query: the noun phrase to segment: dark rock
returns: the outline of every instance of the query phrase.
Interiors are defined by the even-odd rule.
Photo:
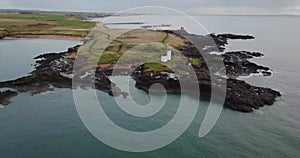
[[[134,69],[132,76],[136,81],[136,87],[149,92],[150,89],[155,92],[160,93],[158,89],[151,87],[154,83],[160,83],[165,87],[168,93],[185,93],[193,95],[200,93],[195,91],[195,84],[199,85],[201,91],[200,98],[210,100],[212,84],[217,85],[219,83],[211,83],[212,77],[227,81],[225,106],[237,111],[246,112],[250,112],[266,105],[272,105],[281,94],[274,90],[267,88],[253,86],[243,81],[238,80],[233,78],[243,75],[247,76],[253,73],[257,73],[261,72],[265,75],[271,75],[270,69],[266,67],[258,65],[249,61],[251,58],[264,56],[257,52],[248,52],[244,51],[232,52],[228,52],[222,55],[213,55],[209,53],[213,51],[220,52],[224,51],[225,46],[228,42],[228,39],[253,39],[252,36],[225,34],[216,35],[212,34],[205,36],[189,34],[185,31],[165,31],[179,37],[184,38],[191,42],[186,42],[187,46],[178,48],[186,57],[199,59],[202,65],[194,66],[194,70],[197,76],[196,81],[191,79],[191,75],[180,76],[180,84],[177,78],[170,78],[167,73],[157,72],[151,72],[145,71],[145,65],[132,68],[120,68],[113,71],[118,75],[128,75]],[[112,69],[101,69],[97,68],[93,71],[86,59],[78,56],[76,65],[74,65],[74,59],[70,58],[64,58],[64,56],[76,53],[79,46],[71,48],[66,52],[58,53],[50,53],[41,55],[36,58],[36,69],[28,76],[12,81],[0,82],[0,88],[12,88],[20,92],[29,92],[33,95],[46,91],[53,90],[53,87],[58,88],[76,88],[80,87],[84,89],[89,88],[94,88],[105,92],[112,96],[116,96],[123,95],[123,97],[127,97],[129,93],[123,92],[111,82],[107,76],[112,75]],[[210,76],[209,70],[203,57],[204,55],[209,56],[211,63],[220,61],[218,59],[223,59],[227,74],[230,80],[219,76]],[[1,96],[12,96],[17,93],[9,93],[1,94]],[[184,89],[179,85],[184,82]]]
[[[242,35],[230,34],[226,33],[228,34],[218,34],[217,36],[218,38],[227,39],[241,39],[244,40],[253,39],[256,37],[249,35]]]
[[[224,105],[234,110],[245,112],[251,112],[255,109],[259,109],[265,105],[271,105],[275,102],[276,98],[280,96],[280,93],[274,90],[268,88],[258,87],[252,86],[244,81],[233,79],[227,79],[226,97]],[[177,94],[179,93],[195,94],[199,93],[195,91],[193,87],[181,87],[178,80],[168,79],[165,74],[158,72],[148,72],[144,71],[146,67],[142,65],[133,73],[133,77],[136,81],[136,87],[145,91],[149,92],[151,85],[158,83],[163,85],[168,93],[173,93]],[[211,83],[209,78],[203,78],[203,76],[198,76],[198,83],[201,93],[200,97],[203,99],[209,99],[211,94]],[[188,83],[191,82],[195,82],[187,79],[182,79],[180,82],[184,82],[186,86],[187,85],[194,85],[194,83]],[[158,93],[161,91],[157,91],[153,91]]]
[[[258,65],[247,60],[255,57],[259,57],[263,56],[263,54],[256,52],[238,51],[236,52],[227,52],[224,54],[222,56],[225,67],[226,68],[227,76],[231,78],[235,78],[241,76],[249,76],[249,75],[254,73],[258,73],[262,72],[264,74],[263,75],[267,76],[271,75],[271,73],[267,71],[270,71],[270,68]]]
[[[12,102],[11,99],[16,96],[18,95],[18,93],[10,90],[8,90],[1,92],[0,90],[0,104],[3,105],[7,105],[11,103]]]

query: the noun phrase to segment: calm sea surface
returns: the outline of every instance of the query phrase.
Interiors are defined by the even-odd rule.
[[[273,106],[267,107],[250,114],[245,114],[227,109],[223,110],[220,118],[213,130],[205,138],[198,138],[197,134],[207,108],[207,102],[201,102],[197,115],[192,124],[182,136],[167,147],[155,151],[144,153],[134,153],[124,152],[111,148],[100,142],[89,133],[82,123],[76,111],[71,90],[67,89],[58,89],[54,92],[37,95],[32,97],[28,94],[22,94],[15,98],[12,104],[0,110],[0,157],[7,158],[30,157],[57,158],[76,157],[80,158],[107,157],[217,157],[300,157],[300,151],[300,72],[300,50],[299,46],[300,28],[300,17],[284,16],[193,16],[210,32],[223,33],[225,32],[254,35],[257,39],[249,41],[231,41],[226,50],[240,50],[259,51],[265,54],[265,57],[252,60],[257,63],[272,68],[274,73],[271,77],[253,76],[242,79],[255,85],[264,86],[279,90],[284,95]],[[0,40],[0,81],[14,79],[27,74],[34,68],[30,65],[34,63],[33,56],[47,52],[65,51],[68,47],[81,43],[77,41],[45,40],[35,39],[20,39],[16,40]],[[150,119],[138,120],[128,116],[115,105],[113,98],[102,92],[98,92],[101,103],[114,122],[122,127],[133,130],[150,130],[162,126],[172,118],[178,107],[179,97],[175,95],[169,95],[165,106],[158,115]],[[172,24],[175,29],[184,26],[193,33],[203,33],[197,29],[179,20],[178,16],[167,15],[162,19],[163,23]],[[138,16],[115,19],[119,22],[148,22],[148,24],[161,24],[162,22],[153,20],[152,16]],[[137,102],[149,101],[149,97],[142,91],[131,88]],[[121,27],[134,27],[125,25]]]

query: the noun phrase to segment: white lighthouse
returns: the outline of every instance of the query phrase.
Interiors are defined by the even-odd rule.
[[[170,62],[172,58],[172,51],[173,50],[169,49],[167,51],[167,58]]]

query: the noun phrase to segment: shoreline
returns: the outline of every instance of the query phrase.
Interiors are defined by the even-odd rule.
[[[23,39],[45,39],[62,40],[67,40],[82,41],[86,38],[84,37],[79,36],[65,35],[11,35],[13,36],[8,36],[1,39],[0,40],[6,40]]]
[[[173,56],[175,66],[178,64],[189,64],[183,63],[178,58],[188,58],[193,69],[196,73],[197,84],[203,92],[200,98],[210,98],[211,89],[213,85],[218,84],[219,80],[227,82],[226,91],[225,106],[233,110],[248,113],[265,106],[274,104],[276,98],[281,96],[280,92],[264,87],[258,87],[236,79],[238,76],[246,76],[263,71],[265,77],[272,74],[267,72],[270,68],[257,65],[249,61],[249,59],[263,56],[263,54],[256,52],[239,51],[235,52],[226,52],[222,55],[213,55],[209,53],[215,50],[224,51],[225,47],[228,43],[228,39],[238,39],[242,40],[253,39],[253,36],[246,35],[224,34],[218,34],[200,35],[190,34],[182,30],[169,30],[158,32],[166,34],[165,36],[170,37],[177,42],[184,42],[185,45],[177,45],[177,49],[181,52],[181,55]],[[103,91],[112,96],[120,96],[127,97],[128,93],[124,92],[111,81],[108,77],[112,75],[109,68],[97,67],[96,72],[92,72],[91,64],[86,55],[91,54],[81,54],[78,56],[78,50],[83,45],[77,45],[64,52],[43,54],[35,57],[36,63],[35,69],[30,76],[22,77],[15,80],[0,82],[0,88],[12,88],[18,93],[30,93],[34,95],[44,92],[53,90],[53,88],[92,88]],[[170,77],[172,72],[156,64],[141,65],[143,60],[134,60],[130,60],[122,67],[118,67],[118,73],[132,76],[136,83],[135,87],[148,92],[152,84],[160,83],[166,88],[168,93],[177,93],[182,91],[177,79],[180,78],[188,85],[194,84],[189,79],[189,73],[180,73],[187,74],[174,77]],[[227,78],[219,76],[210,76],[208,68],[203,57],[194,44],[199,45],[206,55],[210,55],[212,61],[222,57],[225,66]],[[190,85],[182,93],[197,94]],[[53,37],[63,39],[61,35],[55,36],[34,35],[25,37]],[[159,33],[150,31],[140,36],[140,40],[148,39],[143,35],[146,34],[151,35]],[[140,32],[132,32],[129,37],[140,35]],[[218,83],[211,83],[211,77],[218,79]],[[214,45],[210,45],[209,40],[214,40]],[[75,58],[80,66],[75,66]],[[129,42],[132,38],[124,38]],[[114,65],[114,61],[109,61],[110,64]],[[185,69],[180,70],[184,72],[189,71]],[[211,49],[206,49],[208,45]],[[91,85],[92,81],[96,85]],[[16,36],[20,38],[25,36]],[[112,52],[115,49],[110,48]],[[85,51],[82,53],[90,53]],[[92,40],[87,42],[93,42]]]

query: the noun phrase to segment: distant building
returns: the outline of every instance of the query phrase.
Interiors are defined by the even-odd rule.
[[[0,31],[6,30],[6,28],[4,28],[0,27]]]
[[[182,35],[184,35],[188,33],[185,29],[184,27],[180,27],[180,29],[176,30],[175,33]]]

